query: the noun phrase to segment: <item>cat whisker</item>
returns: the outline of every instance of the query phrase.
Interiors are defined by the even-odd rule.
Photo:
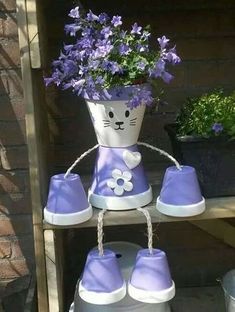
[[[130,125],[136,125],[136,123],[132,122],[130,122]]]
[[[133,121],[137,119],[137,116],[136,118],[130,119],[130,121]]]
[[[104,122],[110,122],[110,120],[101,120]]]
[[[110,125],[104,125],[104,127],[110,127]]]
[[[130,126],[135,126],[137,124],[130,124]]]

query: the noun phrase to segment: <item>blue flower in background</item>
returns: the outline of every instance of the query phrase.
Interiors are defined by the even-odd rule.
[[[224,130],[224,128],[222,124],[220,123],[214,123],[212,127],[212,130],[216,133],[214,134],[218,134]]]
[[[141,70],[144,70],[146,66],[146,63],[142,61],[138,63],[137,64],[137,68]]]

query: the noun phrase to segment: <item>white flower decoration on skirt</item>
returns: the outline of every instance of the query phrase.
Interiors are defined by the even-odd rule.
[[[132,175],[131,172],[127,171],[122,171],[118,169],[114,169],[112,172],[112,177],[114,178],[107,181],[108,188],[109,187],[114,190],[115,195],[120,196],[124,193],[124,191],[128,192],[132,190],[133,188],[133,184],[129,181],[132,179]]]

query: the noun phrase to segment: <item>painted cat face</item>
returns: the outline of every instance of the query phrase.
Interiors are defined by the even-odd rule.
[[[97,139],[100,145],[104,146],[117,147],[123,147],[133,145],[137,142],[140,129],[145,109],[144,104],[138,107],[131,110],[126,106],[125,101],[98,101],[100,102],[87,101],[88,106],[90,114],[91,115],[96,133]]]
[[[136,114],[131,114],[131,112],[128,108],[124,111],[122,113],[123,116],[116,116],[116,112],[112,109],[110,107],[110,110],[107,115],[107,119],[105,119],[103,120],[104,126],[105,128],[110,127],[111,127],[116,131],[124,131],[125,129],[126,128],[131,127],[135,127],[137,123],[137,116],[134,115]]]

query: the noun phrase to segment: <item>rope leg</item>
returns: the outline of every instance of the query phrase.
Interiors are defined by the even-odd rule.
[[[64,177],[67,178],[68,176],[76,165],[84,158],[88,155],[93,151],[99,147],[99,144],[96,145],[89,149],[76,159],[74,163],[70,166],[66,172]]]

